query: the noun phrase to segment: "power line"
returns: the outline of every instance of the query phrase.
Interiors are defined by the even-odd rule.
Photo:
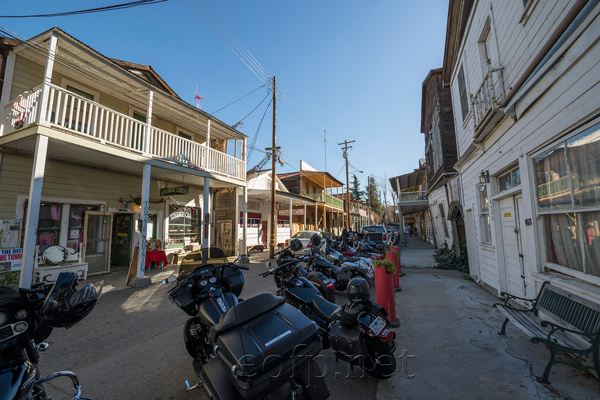
[[[77,15],[100,12],[111,11],[136,7],[161,3],[170,0],[139,0],[131,2],[114,5],[82,10],[45,14],[23,15],[0,15],[0,18],[31,18],[54,17],[59,17]]]
[[[254,144],[255,144],[257,140],[258,134],[262,125],[262,123],[266,115],[266,114],[270,107],[272,103],[272,100],[271,100],[264,112],[256,131],[255,135],[252,142],[252,147],[249,152],[249,154],[247,160],[249,160],[252,154],[252,149],[254,149]]]
[[[234,101],[219,109],[213,112],[211,112],[211,114],[215,114],[220,111],[247,97],[265,86],[266,85],[262,85],[251,92]]]

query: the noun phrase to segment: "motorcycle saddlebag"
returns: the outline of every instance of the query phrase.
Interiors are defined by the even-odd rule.
[[[321,344],[317,326],[298,310],[286,303],[281,303],[270,310],[240,324],[229,328],[219,334],[216,340],[216,354],[229,379],[237,388],[239,393],[247,400],[263,396],[278,386],[282,385],[308,367],[310,361],[321,351]],[[241,305],[253,301],[250,299],[239,304]],[[226,316],[230,316],[235,309],[231,309]]]
[[[329,339],[333,350],[341,356],[350,361],[359,361],[359,357],[364,354],[365,354],[360,336],[360,328],[346,329],[344,328],[338,323],[333,324],[329,333]]]
[[[244,276],[241,270],[236,269],[229,266],[223,266],[222,273],[223,280],[223,284],[226,290],[233,293],[238,297],[241,293],[244,285]]]

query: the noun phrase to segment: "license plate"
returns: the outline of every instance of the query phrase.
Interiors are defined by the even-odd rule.
[[[377,317],[371,324],[369,328],[375,335],[379,335],[380,332],[385,328],[386,324],[385,320],[381,317]]]

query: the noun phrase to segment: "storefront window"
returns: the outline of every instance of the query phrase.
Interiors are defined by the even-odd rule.
[[[70,205],[69,209],[68,232],[66,247],[72,248],[75,252],[79,251],[79,247],[83,241],[84,225],[84,213],[87,211],[99,211],[99,206],[74,205]]]
[[[41,203],[40,208],[37,235],[37,243],[41,254],[48,246],[59,245],[59,240],[61,228],[61,222],[62,206],[61,204],[47,203]]]
[[[597,209],[600,205],[600,161],[597,155],[600,150],[600,123],[593,127],[561,143],[550,150],[533,158],[538,196],[538,210],[544,225],[546,261],[573,270],[600,277],[600,243],[598,237],[600,233],[600,213]],[[551,215],[548,211],[560,209],[565,212]]]
[[[194,243],[200,243],[200,230],[199,225],[201,210],[197,207],[180,206],[172,204],[169,207],[169,222],[168,241],[167,248],[176,248],[185,246]]]

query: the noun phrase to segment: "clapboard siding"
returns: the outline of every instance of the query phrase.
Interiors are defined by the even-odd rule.
[[[13,75],[13,79],[11,89],[10,100],[14,99],[20,94],[39,85],[43,82],[44,70],[44,66],[35,63],[29,60],[17,55],[15,59],[15,67]]]
[[[48,161],[46,165],[42,193],[42,197],[47,197],[106,202],[107,207],[123,207],[123,203],[118,200],[122,198],[129,202],[140,194],[142,181],[141,176],[130,175],[96,169],[54,161]],[[30,177],[33,158],[10,154],[3,154],[0,169],[0,218],[14,218],[17,211],[17,195],[23,195],[27,196],[29,192]],[[166,184],[153,179],[150,185],[150,209],[163,209],[166,203],[157,203],[161,197],[159,191]],[[193,200],[197,202],[202,191],[201,187],[190,186],[190,194],[183,196],[172,196],[174,201],[186,203]]]
[[[490,199],[490,213],[492,228],[492,244],[482,244],[478,184],[479,173],[483,170],[488,170],[492,178],[487,190],[490,198],[497,194],[495,177],[510,166],[519,165],[521,172],[521,192],[524,200],[520,212],[521,218],[536,221],[535,183],[531,174],[531,157],[570,133],[579,124],[598,113],[600,100],[600,17],[596,17],[585,31],[553,67],[524,98],[517,110],[517,119],[505,118],[483,143],[483,149],[479,149],[461,168],[464,198],[463,209],[473,211],[476,246],[481,282],[498,291],[505,290],[501,285],[503,271],[502,246],[502,234],[495,217],[499,199]],[[507,91],[516,83],[570,9],[572,3],[565,0],[556,2],[538,2],[525,24],[519,22],[523,13],[521,0],[507,1],[505,7],[497,7],[498,2],[494,2],[494,17],[500,62],[504,70],[504,83]],[[456,128],[459,157],[473,141],[473,122],[462,123],[457,82],[457,74],[460,66],[464,65],[468,92],[473,93],[482,82],[478,41],[484,23],[490,12],[489,1],[480,1],[470,17],[471,25],[465,37],[452,76],[451,86]],[[543,269],[543,260],[537,257],[544,253],[540,233],[534,223],[522,232],[523,238],[527,281],[534,282],[532,275]]]

